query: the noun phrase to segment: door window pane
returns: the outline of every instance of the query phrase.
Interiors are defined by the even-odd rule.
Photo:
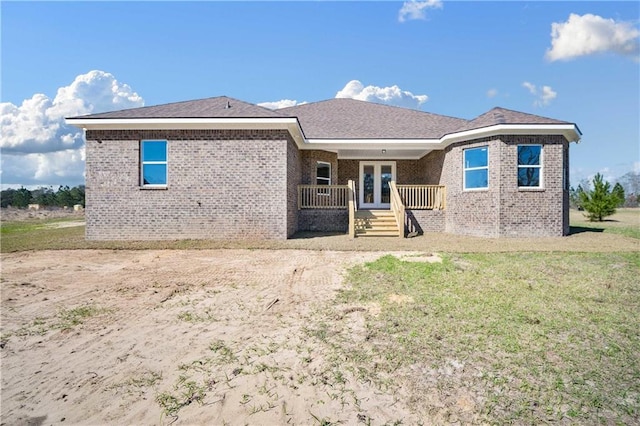
[[[363,168],[363,202],[369,204],[374,203],[374,165],[365,165]]]
[[[390,188],[389,184],[392,179],[392,167],[389,165],[382,165],[381,168],[381,203],[386,204],[390,203]]]

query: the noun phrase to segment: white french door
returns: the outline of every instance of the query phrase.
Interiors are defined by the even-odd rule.
[[[395,181],[396,169],[396,165],[395,161],[360,161],[360,168],[359,191],[359,204],[360,208],[369,209],[390,209],[390,189],[389,182]]]

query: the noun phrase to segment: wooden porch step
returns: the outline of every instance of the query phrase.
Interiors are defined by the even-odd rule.
[[[356,230],[356,236],[359,237],[398,237],[398,230],[396,229],[394,230],[374,230],[360,231]]]
[[[398,227],[393,212],[389,210],[361,210],[356,212],[355,219],[355,232],[357,237],[373,236],[398,236]]]

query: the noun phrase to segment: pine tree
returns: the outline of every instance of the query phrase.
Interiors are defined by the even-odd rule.
[[[602,221],[604,217],[614,214],[619,201],[617,194],[613,193],[609,182],[603,181],[603,176],[599,173],[595,175],[593,182],[593,190],[589,191],[582,191],[580,194],[582,207],[588,212],[587,216],[590,221]]]
[[[616,207],[620,207],[624,206],[626,198],[624,188],[619,182],[614,185],[612,192],[617,198],[618,200]]]

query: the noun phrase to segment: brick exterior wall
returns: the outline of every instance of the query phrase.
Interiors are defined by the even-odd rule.
[[[302,173],[302,184],[312,185],[316,184],[316,167],[318,161],[326,162],[331,164],[331,184],[335,185],[339,184],[338,181],[339,171],[338,173],[339,165],[336,153],[317,150],[306,150],[301,151]]]
[[[359,160],[344,160],[340,159],[342,160],[338,160],[338,166],[339,170],[338,179],[338,185],[347,185],[349,180],[353,180],[358,186],[359,176]]]
[[[426,163],[421,160],[404,160],[387,159],[383,160],[370,160],[373,161],[396,161],[396,182],[399,184],[424,184],[426,175],[425,170]],[[361,160],[338,160],[339,169],[338,178],[338,184],[342,185],[346,185],[350,179],[355,181],[357,186],[359,180],[360,164]]]
[[[445,232],[445,224],[446,210],[406,210],[406,216],[405,227],[407,234],[415,231],[422,235],[425,232]]]
[[[116,131],[86,131],[86,238],[92,240],[149,240],[195,238],[232,239],[284,239],[299,231],[347,232],[349,213],[345,210],[297,210],[297,185],[315,184],[316,161],[330,162],[332,169],[332,184],[346,185],[349,179],[359,180],[359,160],[338,160],[335,153],[316,150],[300,151],[286,130],[120,130]],[[407,231],[442,232],[490,237],[561,236],[569,233],[569,204],[566,172],[569,162],[569,143],[561,136],[515,136],[511,135],[473,140],[454,144],[443,150],[431,152],[419,160],[395,160],[398,184],[438,184],[447,186],[447,211],[408,211]],[[140,143],[141,139],[166,139],[168,143],[168,185],[166,189],[144,189],[140,187]],[[543,144],[543,189],[521,189],[517,187],[517,144]],[[489,189],[478,191],[463,191],[463,148],[489,146]]]
[[[565,149],[568,144],[562,136],[503,136],[500,148],[500,161],[503,172],[500,176],[500,184],[499,225],[498,234],[502,237],[534,237],[561,236],[566,234],[565,229],[564,216],[568,214],[568,210],[564,210],[565,191],[563,187],[564,181],[563,161],[565,157]],[[542,162],[543,166],[542,189],[519,189],[517,183],[517,144],[542,144]]]
[[[445,155],[445,150],[438,150],[436,151],[432,151],[419,160],[419,168],[422,178],[420,184],[433,185],[439,185],[441,184]]]
[[[304,209],[299,211],[299,231],[306,231],[337,232],[348,233],[348,228],[349,215],[347,209]]]
[[[563,188],[563,161],[568,158],[568,144],[562,136],[523,136],[505,135],[499,137],[478,139],[451,145],[444,150],[445,154],[441,183],[447,186],[447,205],[445,225],[445,231],[450,233],[491,237],[527,237],[560,236],[568,234],[568,194]],[[517,185],[517,144],[543,144],[543,189],[520,189]],[[463,149],[487,145],[489,149],[489,188],[485,190],[463,191]]]
[[[302,156],[295,143],[287,132],[288,141],[287,146],[287,237],[293,236],[298,230],[299,226],[298,203],[298,185],[302,183]]]
[[[186,130],[152,131],[121,130],[117,131],[86,131],[86,238],[92,240],[152,240],[194,238],[233,239],[251,239],[255,238],[284,239],[297,230],[297,191],[293,190],[300,178],[299,156],[287,131],[274,130]],[[140,189],[140,139],[168,139],[168,185],[166,189]],[[288,176],[293,179],[287,184]]]

